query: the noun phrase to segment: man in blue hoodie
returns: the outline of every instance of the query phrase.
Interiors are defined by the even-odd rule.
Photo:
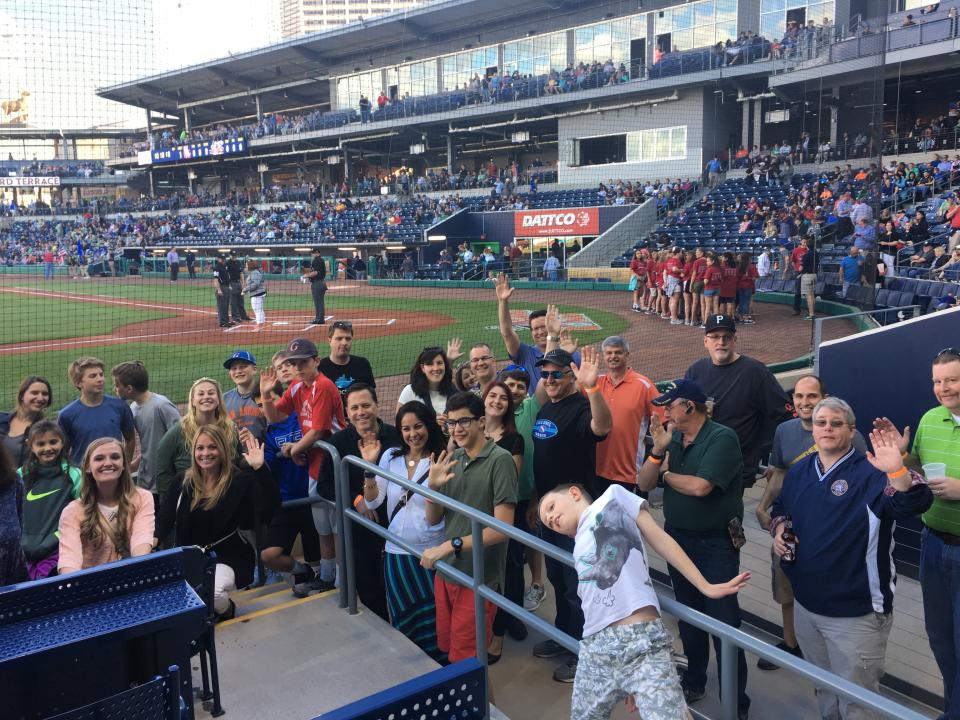
[[[264,548],[261,552],[261,559],[266,568],[291,575],[293,580],[293,594],[298,597],[306,597],[313,591],[332,589],[333,584],[320,579],[319,571],[321,560],[320,542],[310,504],[277,509],[271,519]],[[308,497],[309,477],[306,465],[298,465],[280,453],[283,444],[297,442],[303,437],[296,412],[280,421],[267,426],[264,442],[265,461],[278,481],[282,502]],[[298,534],[301,539],[304,557],[302,562],[290,556]],[[279,381],[270,392],[272,401],[277,402],[284,393]],[[252,391],[252,398],[262,407],[261,389],[257,384]]]

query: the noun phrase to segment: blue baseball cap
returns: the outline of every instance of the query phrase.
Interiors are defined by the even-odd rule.
[[[236,362],[241,361],[256,365],[255,357],[248,351],[244,350],[237,350],[223,363],[223,368],[228,369]]]
[[[670,382],[665,392],[651,401],[656,406],[665,406],[678,399],[683,399],[701,403],[706,403],[707,399],[699,384],[692,380],[681,378]]]

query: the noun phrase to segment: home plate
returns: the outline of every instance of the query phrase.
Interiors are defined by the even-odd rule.
[[[285,321],[276,321],[271,324],[274,326],[288,326],[292,323]]]

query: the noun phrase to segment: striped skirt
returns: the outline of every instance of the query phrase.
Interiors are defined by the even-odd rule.
[[[446,654],[440,651],[437,644],[436,625],[436,609],[434,593],[434,572],[421,567],[417,558],[407,554],[385,553],[384,573],[388,608],[392,625],[399,630],[432,658],[442,665],[448,664]]]

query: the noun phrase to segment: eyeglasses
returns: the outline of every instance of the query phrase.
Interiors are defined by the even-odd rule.
[[[551,371],[545,370],[540,370],[540,379],[547,379],[560,380],[570,371],[562,370],[555,370]]]
[[[341,329],[346,330],[352,332],[353,328],[352,322],[343,320],[337,320],[332,323],[331,326],[332,329]]]
[[[823,419],[817,419],[812,421],[814,426],[821,427],[826,427],[828,424],[832,429],[836,429],[850,425],[843,421],[836,420],[830,421]]]
[[[960,358],[960,349],[952,347],[941,349],[934,358],[937,359],[946,355],[952,356]]]
[[[489,361],[494,359],[494,356],[490,355],[479,356],[479,357],[472,358],[468,361],[472,364],[475,364],[481,362]]]
[[[469,427],[472,423],[478,419],[477,417],[471,416],[446,421],[444,424],[447,430],[451,431],[457,427],[465,429]]]
[[[500,373],[517,372],[522,373],[529,376],[529,372],[525,366],[514,364],[508,364]]]

